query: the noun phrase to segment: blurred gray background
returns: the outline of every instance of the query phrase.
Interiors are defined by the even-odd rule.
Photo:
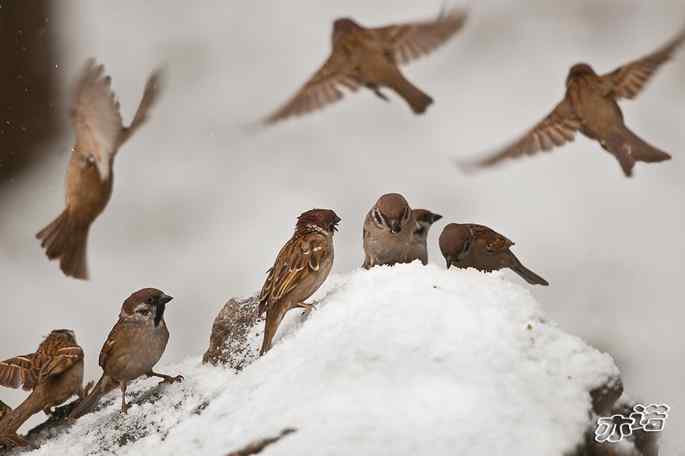
[[[424,207],[445,215],[445,220],[487,224],[516,241],[515,251],[527,265],[551,281],[551,287],[531,289],[551,317],[566,329],[613,355],[622,371],[627,392],[644,402],[667,402],[672,408],[664,437],[666,455],[685,456],[685,417],[682,280],[685,248],[685,135],[685,51],[664,67],[637,101],[623,103],[627,124],[648,141],[674,154],[671,163],[637,166],[635,179],[625,179],[614,158],[581,136],[571,146],[474,176],[464,176],[449,161],[482,153],[510,141],[545,116],[561,98],[567,70],[575,61],[586,60],[602,73],[653,50],[668,40],[685,24],[682,0],[484,0],[470,5],[471,16],[463,33],[430,57],[406,68],[406,75],[437,100],[425,116],[415,117],[396,96],[387,105],[365,90],[320,113],[258,132],[250,126],[290,97],[327,57],[332,19],[345,14],[369,26],[434,16],[442,6],[439,1],[394,0],[203,2],[195,4],[177,0],[94,2],[67,0],[46,15],[52,30],[49,41],[60,52],[49,65],[59,82],[57,115],[61,130],[23,173],[5,175],[0,185],[0,286],[4,296],[0,332],[0,359],[31,351],[52,328],[74,328],[87,354],[89,378],[100,375],[96,357],[123,301],[132,291],[145,286],[159,287],[175,297],[166,316],[173,335],[164,360],[169,362],[205,351],[213,318],[227,298],[257,291],[278,250],[291,234],[296,215],[313,207],[331,207],[343,218],[337,239],[334,272],[349,272],[362,262],[361,229],[364,214],[382,192],[402,192],[414,207]],[[122,149],[115,164],[114,195],[105,213],[94,223],[89,244],[90,283],[63,278],[57,264],[48,262],[33,235],[63,209],[63,182],[72,140],[66,102],[71,84],[87,56],[105,62],[128,122],[137,104],[147,75],[157,64],[168,64],[167,90],[148,124]],[[431,261],[442,264],[436,244],[442,221],[431,234]],[[0,399],[14,405],[23,395],[2,389]],[[0,0],[0,17],[7,12],[9,2]]]

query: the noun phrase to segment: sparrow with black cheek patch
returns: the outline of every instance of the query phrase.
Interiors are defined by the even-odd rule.
[[[66,181],[66,208],[57,218],[36,235],[50,260],[59,259],[62,272],[68,276],[80,279],[88,279],[88,271],[86,257],[88,235],[91,224],[104,210],[111,196],[113,179],[112,170],[114,158],[119,149],[146,121],[148,112],[158,97],[160,77],[160,72],[154,72],[148,79],[141,102],[130,126],[124,128],[120,113],[119,104],[112,90],[110,77],[104,75],[104,68],[93,60],[88,60],[76,85],[72,101],[71,118],[76,135],[76,142],[69,162]]]
[[[416,227],[413,233],[409,249],[407,260],[409,263],[418,259],[426,266],[428,262],[427,245],[427,239],[428,233],[432,225],[443,217],[442,216],[425,209],[413,209],[412,212],[416,223]]]
[[[455,9],[441,15],[434,20],[395,25],[377,28],[366,28],[349,18],[340,18],[333,23],[332,44],[332,51],[328,59],[307,83],[282,107],[264,120],[268,125],[290,117],[302,115],[322,108],[343,98],[342,88],[355,92],[359,87],[367,87],[383,100],[388,99],[379,89],[384,88],[391,89],[404,99],[416,114],[423,113],[433,101],[431,97],[424,93],[405,78],[399,68],[399,64],[404,64],[427,54],[443,44],[462,28],[466,20],[466,13]]]
[[[363,242],[365,257],[362,267],[366,269],[379,265],[391,265],[409,262],[408,258],[413,235],[416,225],[413,213],[407,201],[402,195],[395,193],[389,193],[381,196],[367,214],[363,229]]]
[[[295,308],[312,309],[313,305],[304,303],[322,284],[330,273],[334,259],[333,236],[341,219],[330,209],[312,209],[301,214],[298,218],[294,234],[280,251],[272,268],[268,271],[268,275],[259,296],[258,315],[260,316],[266,312],[266,321],[261,354],[265,354],[271,347],[273,338],[284,316],[288,310]]]
[[[114,326],[100,352],[99,364],[103,370],[103,375],[90,393],[70,414],[70,419],[76,419],[90,412],[102,396],[119,386],[122,394],[121,413],[127,413],[126,390],[130,382],[144,375],[150,377],[159,377],[163,379],[162,383],[175,383],[183,380],[182,376],[173,377],[168,375],[156,373],[153,369],[165,351],[169,337],[169,333],[164,318],[166,306],[173,298],[154,288],[146,288],[135,292],[123,303],[118,322]]]
[[[27,442],[15,433],[32,415],[42,410],[47,414],[51,414],[52,407],[58,406],[74,395],[82,396],[83,364],[84,355],[81,347],[77,344],[74,331],[61,329],[52,331],[40,345],[35,353],[13,358],[0,362],[0,385],[12,388],[22,388],[32,393],[15,410],[7,410],[0,422],[0,443],[9,446],[27,446]]]
[[[446,261],[446,265],[448,269],[452,266],[464,269],[469,268],[474,268],[480,271],[487,272],[508,268],[515,272],[529,283],[535,285],[550,285],[547,281],[525,267],[510,250],[514,243],[500,234],[485,226],[474,224],[461,224],[451,223],[444,228],[439,239],[440,249]]]
[[[630,130],[624,123],[623,114],[617,102],[620,99],[633,99],[639,94],[661,65],[670,60],[673,54],[685,41],[685,30],[677,37],[655,52],[618,68],[610,73],[598,75],[590,65],[583,63],[576,64],[570,69],[566,82],[566,93],[564,98],[549,115],[518,140],[502,150],[480,161],[460,164],[466,169],[491,166],[507,159],[531,155],[563,145],[574,140],[577,131],[596,141],[617,159],[626,177],[632,176],[633,168],[636,162],[660,162],[672,158],[669,154],[654,147],[647,143]]]

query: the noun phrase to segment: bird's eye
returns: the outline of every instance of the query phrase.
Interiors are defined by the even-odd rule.
[[[154,304],[154,298],[152,297],[149,298],[145,301],[149,304]]]
[[[92,155],[88,155],[87,160],[88,163],[90,164],[94,164],[96,161],[95,156],[91,154]]]

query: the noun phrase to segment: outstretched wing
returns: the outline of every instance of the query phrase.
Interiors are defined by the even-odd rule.
[[[475,162],[459,163],[466,169],[492,166],[504,160],[518,158],[525,155],[533,155],[541,151],[547,151],[573,141],[576,133],[581,127],[581,121],[576,115],[569,102],[565,99],[555,107],[552,112],[517,141],[501,150],[481,160]]]
[[[277,301],[289,293],[308,275],[319,270],[322,258],[327,254],[326,242],[318,235],[295,236],[281,249],[274,265],[269,271],[266,281],[260,293],[258,314],[262,315],[272,303]]]
[[[36,359],[36,354],[28,354],[30,355],[19,356],[0,362],[0,385],[11,388],[18,388],[22,387],[26,390],[32,390],[37,383],[37,371],[35,367]]]
[[[651,78],[663,64],[671,60],[674,53],[685,41],[685,30],[683,30],[672,40],[656,51],[639,59],[624,65],[609,73],[602,76],[604,80],[608,80],[613,86],[613,92],[617,98],[633,99],[639,95]]]
[[[280,108],[264,120],[264,124],[272,124],[288,118],[313,112],[342,99],[344,95],[342,89],[347,89],[352,92],[356,91],[361,85],[359,78],[355,74],[354,66],[350,63],[346,56],[334,50],[322,67],[313,75],[295,95]]]
[[[92,140],[104,155],[111,156],[114,152],[123,127],[118,102],[115,95],[111,89],[111,77],[104,75],[104,66],[96,64],[95,59],[88,59],[76,84],[72,101],[71,115],[73,124],[78,136],[86,134],[92,136]]]
[[[404,64],[428,54],[444,44],[459,31],[463,28],[467,18],[467,13],[459,9],[453,9],[445,13],[441,13],[437,19],[425,21],[394,25],[369,30],[375,37],[391,54],[397,63]]]

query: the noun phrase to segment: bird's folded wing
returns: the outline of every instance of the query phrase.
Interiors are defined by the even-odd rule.
[[[97,65],[93,59],[88,59],[75,88],[72,103],[71,117],[77,134],[88,134],[96,145],[101,148],[105,155],[113,154],[123,127],[118,102],[111,88],[111,80],[109,76],[104,76],[104,65]]]
[[[517,141],[501,150],[483,159],[473,162],[459,164],[466,168],[492,166],[504,160],[517,158],[526,155],[533,155],[541,151],[547,151],[573,141],[577,132],[581,127],[581,123],[569,102],[565,99],[555,107],[552,112]]]
[[[685,40],[685,30],[683,30],[671,41],[656,51],[648,55],[620,67],[610,73],[603,75],[603,79],[608,81],[612,84],[614,95],[618,98],[634,99],[643,90],[647,83],[656,72],[661,65],[669,61],[678,47],[682,45]]]
[[[297,93],[280,108],[264,120],[264,124],[271,124],[290,117],[301,115],[318,110],[343,98],[343,87],[354,93],[361,85],[353,66],[346,56],[334,51],[324,64],[304,85]]]
[[[83,359],[84,355],[80,346],[76,345],[72,346],[65,346],[58,348],[48,357],[46,357],[39,368],[39,382],[44,381],[47,377],[58,375],[64,372]]]
[[[107,339],[103,345],[99,357],[99,366],[104,369],[110,355],[115,351],[117,342],[123,340],[118,334],[123,330],[123,326],[118,321],[110,332]]]
[[[383,46],[390,51],[396,63],[404,64],[428,54],[445,43],[454,35],[463,28],[467,18],[467,13],[459,9],[452,9],[433,20],[395,25],[371,29],[370,31]]]
[[[471,224],[470,228],[474,238],[479,239],[484,242],[487,252],[497,253],[508,249],[515,244],[506,237],[488,227],[481,225]]]
[[[37,379],[35,374],[34,363],[35,354],[28,354],[30,355],[19,356],[0,362],[0,385],[11,388],[18,388],[22,387],[26,390],[31,390],[35,386]]]

